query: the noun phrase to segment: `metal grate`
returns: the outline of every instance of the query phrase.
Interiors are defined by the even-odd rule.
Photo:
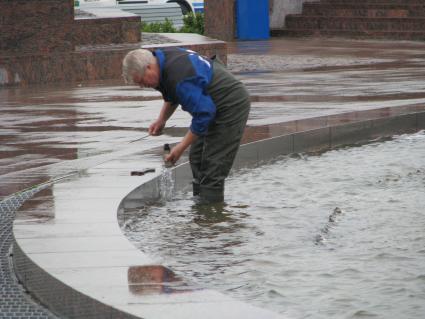
[[[6,198],[0,202],[0,319],[29,319],[58,319],[45,308],[35,302],[18,282],[14,274],[11,258],[12,236],[12,230],[15,213],[24,202],[38,192],[50,186],[50,184],[44,184]]]

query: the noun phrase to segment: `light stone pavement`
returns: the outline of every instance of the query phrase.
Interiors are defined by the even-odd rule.
[[[0,319],[56,319],[57,317],[48,310],[31,298],[31,297],[20,284],[14,274],[11,256],[12,240],[12,230],[15,213],[24,202],[38,192],[49,186],[50,182],[42,185],[33,187],[27,190],[13,194],[3,198],[0,195]],[[178,42],[158,34],[143,34],[143,40],[144,44],[151,44],[174,43]]]
[[[158,138],[146,138],[139,143],[131,144],[134,140],[143,138],[151,121],[155,119],[161,104],[159,93],[124,86],[120,83],[104,81],[97,83],[81,83],[72,85],[0,90],[0,139],[2,146],[0,153],[0,318],[55,318],[46,309],[34,303],[16,281],[11,267],[9,255],[12,236],[11,231],[15,210],[38,189],[31,187],[125,156],[129,156],[136,151],[151,153],[165,142],[176,142],[185,132],[190,117],[183,112],[177,112],[170,121],[171,128]],[[246,85],[253,99],[252,110],[248,124],[251,128],[298,119],[362,110],[393,106],[405,106],[425,103],[425,59],[424,55],[425,43],[416,42],[326,40],[273,39],[269,41],[234,43],[229,44],[229,67]],[[146,40],[150,37],[153,44],[169,40],[147,34]]]

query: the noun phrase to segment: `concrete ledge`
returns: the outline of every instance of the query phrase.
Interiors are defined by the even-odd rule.
[[[126,223],[126,217],[122,209],[141,209],[160,196],[159,180],[161,169],[157,164],[154,175],[129,176],[129,172],[135,168],[140,169],[140,162],[137,157],[125,165],[119,159],[112,161],[60,182],[41,192],[22,206],[14,223],[14,263],[17,275],[28,291],[59,316],[70,318],[170,318],[177,319],[224,318],[283,318],[277,314],[230,298],[220,293],[199,287],[177,276],[134,247],[123,235],[117,221],[117,209],[119,222]],[[298,152],[322,151],[341,146],[423,129],[425,125],[425,110],[403,114],[382,113],[381,117],[376,116],[377,112],[368,112],[371,118],[367,118],[366,111],[355,114],[342,114],[327,121],[322,121],[324,127],[316,127],[249,143],[242,146],[235,162],[234,169],[260,164],[277,156]],[[173,168],[176,189],[181,189],[190,185],[191,174],[188,162]],[[305,123],[319,123],[307,118]],[[302,122],[299,127],[308,128]]]
[[[417,128],[418,130],[425,129],[425,113],[421,113],[417,114]]]
[[[330,127],[326,127],[307,131],[294,134],[294,153],[317,151],[325,150],[330,149],[330,143],[331,139],[330,132]]]
[[[351,123],[349,124],[336,126],[331,128],[331,147],[333,148],[341,146],[348,144],[353,144],[358,143],[365,142],[371,139],[371,135],[372,121],[362,121],[364,122]]]
[[[86,172],[80,176],[75,176],[42,191],[22,206],[14,223],[14,262],[17,276],[29,292],[43,304],[61,317],[74,318],[165,318],[198,318],[283,318],[279,315],[230,298],[220,293],[192,285],[176,277],[171,271],[160,265],[156,264],[154,260],[137,249],[124,237],[117,222],[117,209],[121,211],[123,207],[139,208],[150,200],[159,196],[159,180],[161,168],[156,166],[156,173],[151,176],[130,176],[130,171],[136,168],[140,169],[140,163],[137,158],[125,168],[119,160]],[[174,170],[175,177],[180,181],[187,181],[188,165],[184,163]],[[159,279],[166,272],[168,281]],[[125,218],[120,215],[120,220],[125,222]],[[172,282],[168,282],[170,277],[174,278]]]

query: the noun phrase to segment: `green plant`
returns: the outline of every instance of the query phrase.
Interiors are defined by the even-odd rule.
[[[183,17],[183,21],[184,25],[181,29],[180,32],[187,33],[193,33],[204,34],[204,15],[200,13],[189,13]]]
[[[144,23],[142,25],[142,32],[161,33],[173,33],[177,32],[188,33],[197,33],[203,35],[204,33],[204,15],[200,13],[189,13],[183,17],[183,22],[184,24],[182,28],[178,30],[173,25],[172,21],[166,18],[164,22]]]
[[[167,18],[166,18],[164,22],[143,23],[142,26],[142,32],[163,33],[173,33],[177,32],[177,31],[172,22],[172,21]]]
[[[164,23],[162,25],[162,32],[167,33],[173,33],[177,32],[177,31],[172,22],[172,21],[166,18]]]

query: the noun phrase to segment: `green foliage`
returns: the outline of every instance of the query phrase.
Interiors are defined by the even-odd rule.
[[[165,22],[145,23],[142,24],[142,32],[162,33],[173,33],[177,32],[177,30],[174,26],[172,22],[172,21],[167,18],[166,17]]]
[[[165,19],[165,21],[162,26],[162,32],[167,33],[172,33],[177,32],[177,31],[173,24],[169,19]]]
[[[184,26],[181,28],[180,32],[187,33],[197,33],[203,35],[204,33],[204,15],[200,13],[189,13],[183,17]]]
[[[177,32],[188,33],[193,33],[204,34],[204,15],[200,13],[189,13],[183,17],[183,23],[184,23],[183,27],[179,30],[175,28],[171,20],[166,17],[165,22],[145,23],[142,24],[142,32],[161,33],[173,33]]]
[[[146,32],[159,33],[161,28],[161,23],[142,23],[142,29],[141,27],[142,32]]]

